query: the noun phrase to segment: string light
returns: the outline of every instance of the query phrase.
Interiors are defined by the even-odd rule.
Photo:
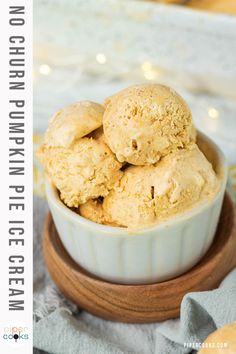
[[[142,67],[143,71],[147,71],[152,70],[152,65],[149,61],[145,61],[144,63],[143,61]]]
[[[99,64],[105,64],[107,60],[106,56],[102,53],[98,53],[96,56],[96,59]]]
[[[144,73],[144,77],[148,80],[153,80],[157,77],[158,73],[155,69],[154,71],[152,64],[150,63],[152,62],[146,61],[144,62],[143,62],[142,66],[141,66]]]
[[[43,65],[40,65],[39,70],[40,74],[45,75],[49,75],[51,73],[51,69],[49,65],[45,64],[41,64]]]
[[[209,117],[214,118],[218,118],[219,117],[219,113],[218,110],[212,107],[211,106],[208,110],[208,113]]]
[[[208,110],[208,115],[210,118],[211,119],[206,119],[205,123],[206,125],[207,130],[208,130],[213,133],[213,132],[215,133],[219,131],[220,127],[220,120],[218,119],[219,117],[219,111],[213,107],[209,107]]]
[[[154,80],[157,76],[157,72],[153,71],[155,70],[152,70],[148,71],[144,73],[144,77],[148,80]]]

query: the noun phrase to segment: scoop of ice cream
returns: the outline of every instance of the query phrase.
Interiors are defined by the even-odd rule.
[[[105,100],[105,110],[103,120],[104,132],[109,146],[116,155],[118,160],[122,162],[126,161],[135,165],[143,165],[154,164],[162,157],[179,147],[183,148],[192,141],[195,141],[196,137],[195,130],[193,125],[191,113],[186,103],[174,90],[162,85],[138,85],[126,89]]]
[[[47,130],[45,134],[44,142],[47,146],[58,147],[69,147],[76,141],[80,138],[83,137],[101,126],[103,117],[104,109],[100,104],[88,101],[83,101],[73,104],[72,104],[57,112],[54,115],[51,119]]]
[[[95,139],[98,141],[100,141],[106,144],[107,146],[107,143],[104,133],[102,125],[101,127],[93,131],[89,134],[88,133],[87,137]]]
[[[114,155],[105,143],[99,140],[85,137],[78,140],[69,148],[61,147],[53,147],[43,144],[38,152],[38,156],[47,173],[51,178],[53,182],[59,191],[61,199],[70,207],[78,207],[78,205],[84,203],[90,199],[96,198],[100,196],[106,196],[111,188],[114,186],[122,175],[120,170],[121,165],[116,159]]]
[[[164,157],[154,165],[148,166],[131,166],[126,169],[118,185],[104,198],[103,205],[104,212],[109,215],[110,219],[114,222],[135,229],[146,227],[164,220],[176,214],[181,213],[194,206],[198,203],[208,199],[216,193],[219,183],[211,164],[210,164],[195,143],[189,145],[187,149],[180,149],[173,152]]]
[[[236,322],[233,322],[233,323],[225,325],[224,327],[220,328],[214,332],[210,334],[204,342],[202,346],[202,347],[198,353],[201,354],[235,354],[236,352]]]
[[[84,217],[94,222],[101,224],[112,226],[120,227],[123,225],[119,225],[112,221],[109,216],[105,213],[103,208],[102,203],[103,202],[98,199],[94,199],[96,200],[90,200],[83,204],[79,206],[79,214]]]

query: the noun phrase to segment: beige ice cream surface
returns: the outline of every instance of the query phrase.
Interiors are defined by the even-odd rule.
[[[219,186],[219,182],[211,165],[195,143],[189,145],[187,149],[182,149],[174,151],[163,158],[155,165],[149,166],[132,166],[127,168],[124,172],[119,184],[104,199],[103,205],[104,213],[109,215],[110,220],[118,224],[122,224],[132,229],[138,229],[149,226],[184,212],[201,202],[214,196]]]
[[[90,200],[83,204],[79,206],[79,214],[84,217],[94,222],[101,224],[118,227],[122,227],[124,225],[120,225],[114,222],[110,219],[109,215],[105,213],[103,207],[102,202],[97,199],[93,200]]]
[[[174,91],[166,86],[153,84],[132,86],[105,100],[105,109],[99,104],[88,101],[79,102],[66,107],[54,115],[51,119],[42,144],[38,151],[38,156],[46,172],[58,190],[62,201],[69,207],[76,208],[76,211],[86,218],[101,224],[127,227],[131,229],[139,229],[148,227],[184,212],[200,203],[213,197],[218,189],[220,182],[211,165],[196,144],[196,133],[192,120],[191,112],[183,99]]]
[[[121,165],[116,159],[114,155],[105,143],[101,141],[86,137],[76,141],[71,148],[57,147],[50,147],[43,145],[38,152],[38,156],[47,173],[51,178],[53,182],[60,192],[61,199],[70,207],[77,207],[81,204],[91,199],[107,195],[109,191],[117,182],[122,175],[120,169]]]
[[[196,139],[195,129],[193,125],[191,113],[185,101],[173,90],[164,85],[139,85],[130,87],[112,96],[105,100],[105,109],[103,121],[104,132],[108,145],[115,154],[120,162],[128,162],[135,165],[147,165],[156,163],[161,157],[180,147],[183,148]]]
[[[70,105],[55,113],[51,119],[47,130],[45,134],[44,142],[47,146],[56,147],[63,147],[67,148],[69,147],[80,138],[81,138],[98,128],[102,126],[102,124],[104,109],[100,104],[94,102],[88,101],[83,101]]]

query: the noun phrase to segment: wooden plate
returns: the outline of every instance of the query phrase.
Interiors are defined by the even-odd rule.
[[[117,321],[133,323],[148,323],[178,317],[182,298],[188,292],[209,290],[217,287],[220,282],[224,277],[236,264],[236,244],[235,209],[227,193],[225,196],[219,224],[213,244],[203,259],[194,267],[189,271],[182,275],[174,279],[163,282],[146,285],[123,285],[110,283],[96,277],[85,270],[73,261],[64,248],[59,238],[50,214],[46,218],[44,230],[44,237],[43,244],[44,256],[48,269],[54,281],[63,294],[74,302],[81,308],[86,310],[91,313],[106,319]]]

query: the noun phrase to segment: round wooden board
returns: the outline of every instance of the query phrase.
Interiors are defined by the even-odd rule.
[[[48,269],[54,281],[63,294],[77,304],[80,308],[84,309],[93,314],[109,320],[131,323],[147,323],[174,318],[179,316],[181,302],[184,295],[189,292],[209,290],[216,288],[225,275],[236,265],[236,220],[234,207],[228,195],[226,194],[216,235],[212,246],[203,259],[194,267],[186,273],[174,279],[160,283],[144,285],[123,285],[110,283],[96,277],[86,271],[73,261],[64,248],[56,231],[51,215],[49,214],[45,221],[43,246],[44,256]]]

